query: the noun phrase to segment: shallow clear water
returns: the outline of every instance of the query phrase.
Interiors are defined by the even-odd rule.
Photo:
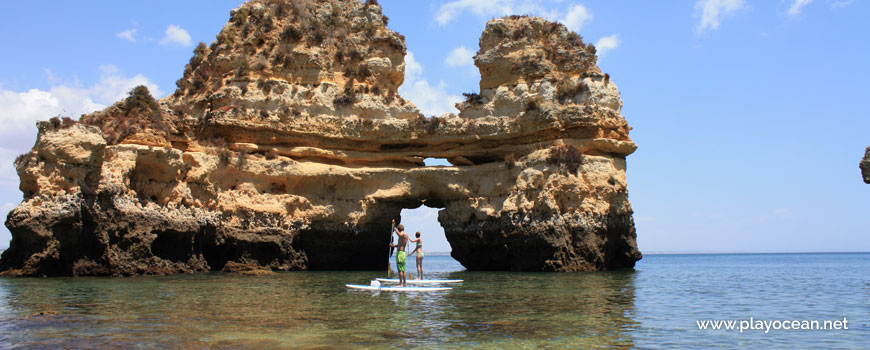
[[[870,254],[738,254],[730,255],[647,255],[634,270],[593,273],[530,273],[466,272],[450,257],[426,255],[427,278],[457,278],[466,280],[449,292],[397,293],[348,290],[344,283],[364,283],[387,272],[294,272],[262,277],[246,277],[223,273],[131,278],[0,278],[0,348],[122,348],[145,349],[184,348],[289,348],[382,347],[505,348],[574,347],[645,348],[801,348],[805,349],[866,348],[870,339]],[[848,320],[848,330],[746,330],[698,330],[696,319],[746,319],[750,318],[769,320]],[[409,258],[409,271],[414,269],[414,260]]]

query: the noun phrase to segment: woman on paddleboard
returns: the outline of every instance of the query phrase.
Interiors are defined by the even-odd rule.
[[[416,239],[410,239],[411,242],[416,242],[416,247],[414,251],[410,255],[417,254],[416,259],[418,278],[419,280],[423,280],[423,270],[422,263],[424,255],[422,247],[422,239],[420,238],[421,234],[420,232],[415,232]]]

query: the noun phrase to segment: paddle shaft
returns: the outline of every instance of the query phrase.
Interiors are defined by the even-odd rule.
[[[390,277],[391,273],[391,269],[389,260],[392,254],[392,247],[389,247],[388,250],[387,272],[387,276]],[[392,244],[393,238],[393,234],[395,231],[395,220],[393,220],[391,225],[390,238],[390,244]]]

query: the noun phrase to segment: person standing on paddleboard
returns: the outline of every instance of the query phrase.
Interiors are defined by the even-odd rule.
[[[410,242],[416,243],[416,247],[414,251],[410,255],[416,254],[416,263],[418,275],[418,280],[423,280],[423,270],[422,263],[424,255],[422,247],[422,241],[420,232],[415,232],[416,239],[410,239]]]
[[[396,226],[396,232],[398,236],[398,240],[397,244],[390,244],[390,247],[394,247],[398,249],[396,257],[396,261],[399,278],[401,287],[406,287],[406,272],[405,274],[406,266],[406,247],[409,237],[404,231],[404,226],[400,224]]]

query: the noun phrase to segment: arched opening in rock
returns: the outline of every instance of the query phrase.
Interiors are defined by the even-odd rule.
[[[452,166],[452,164],[445,158],[425,158],[424,161],[425,166]],[[437,214],[436,217],[437,219]]]
[[[463,266],[450,255],[452,249],[443,228],[438,221],[438,212],[440,208],[429,207],[424,204],[417,208],[406,208],[401,211],[401,222],[405,227],[408,234],[411,238],[415,238],[415,233],[420,231],[423,244],[424,257],[423,261],[424,275],[428,273],[463,270]],[[407,271],[417,277],[416,260],[416,255],[409,255],[407,261]],[[408,255],[415,250],[417,244],[409,242],[407,247]],[[395,270],[395,253],[390,260],[391,268]]]

